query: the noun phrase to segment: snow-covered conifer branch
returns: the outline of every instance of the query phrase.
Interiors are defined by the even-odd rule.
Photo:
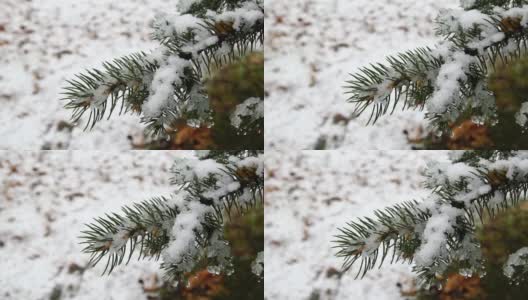
[[[263,200],[263,158],[261,152],[241,151],[225,153],[209,152],[202,155],[200,159],[179,159],[174,163],[172,183],[178,186],[178,190],[168,198],[162,197],[123,207],[121,214],[114,213],[98,218],[83,231],[81,237],[85,252],[91,254],[91,264],[96,265],[106,256],[107,260],[104,273],[110,273],[116,266],[129,261],[135,252],[139,249],[138,259],[150,257],[163,259],[162,267],[166,270],[169,277],[178,277],[187,272],[191,272],[199,262],[206,260],[208,265],[216,270],[229,272],[231,265],[231,256],[228,243],[224,240],[223,233],[224,225],[233,214],[243,214],[251,208],[259,206]]]
[[[371,218],[366,217],[353,222],[348,223],[346,227],[339,229],[340,233],[337,238],[335,247],[338,249],[337,256],[344,258],[343,270],[349,270],[357,260],[362,260],[356,276],[364,276],[367,272],[375,267],[379,260],[380,267],[387,257],[391,256],[390,262],[412,260],[412,255],[420,244],[414,233],[415,227],[426,222],[430,215],[426,212],[420,210],[416,201],[411,201],[405,203],[386,208],[382,210],[375,211],[376,220]]]
[[[358,73],[352,74],[352,80],[347,81],[346,94],[350,94],[348,101],[357,105],[355,113],[359,115],[372,106],[369,122],[376,122],[379,117],[389,112],[392,113],[400,99],[403,97],[404,103],[404,108],[409,107],[420,107],[424,105],[426,99],[431,95],[434,90],[430,77],[431,73],[439,69],[443,62],[441,59],[431,55],[431,49],[427,48],[418,48],[418,49],[393,56],[387,57],[388,65],[378,63],[365,68],[360,69]]]
[[[97,218],[94,223],[86,225],[87,229],[82,232],[82,244],[86,245],[84,252],[91,254],[90,264],[94,265],[98,264],[101,259],[106,256],[108,257],[104,271],[109,273],[119,264],[129,261],[137,246],[141,247],[138,258],[159,255],[159,253],[168,240],[166,229],[164,226],[167,221],[176,217],[178,213],[176,209],[168,206],[167,199],[162,197],[134,204],[129,207],[124,207],[122,216],[116,213]]]
[[[119,107],[119,113],[132,112],[141,115],[149,133],[154,137],[165,135],[165,131],[179,121],[189,122],[191,125],[211,123],[211,112],[203,84],[207,78],[222,66],[236,61],[249,53],[260,49],[264,38],[264,9],[262,0],[228,1],[203,0],[201,1],[182,1],[180,5],[181,13],[160,15],[151,23],[154,30],[152,37],[160,42],[161,46],[150,53],[139,53],[117,59],[103,64],[103,69],[88,70],[69,81],[64,93],[65,107],[73,110],[73,120],[78,121],[85,113],[89,113],[87,127],[92,127],[105,117],[110,118],[115,108]]]
[[[425,184],[433,193],[422,202],[411,201],[375,212],[374,218],[364,218],[348,223],[346,227],[341,229],[336,241],[337,255],[344,258],[344,269],[349,270],[357,260],[361,260],[357,275],[365,275],[368,270],[373,269],[378,261],[380,266],[391,252],[391,262],[401,260],[415,263],[415,269],[425,281],[432,281],[441,276],[454,262],[478,273],[484,264],[475,235],[476,231],[486,218],[494,218],[497,214],[526,200],[528,189],[528,152],[505,152],[497,151],[479,152],[466,152],[461,157],[453,157],[453,161],[431,163],[426,170],[427,179]]]
[[[496,7],[500,7],[505,8],[519,6],[523,5],[528,3],[526,0],[461,0],[461,5],[464,9],[469,10],[476,9],[484,11],[492,11]]]
[[[356,111],[359,115],[371,106],[370,122],[374,122],[384,114],[393,112],[400,99],[404,99],[403,109],[412,108],[426,108],[433,125],[442,130],[471,111],[471,116],[489,124],[496,124],[497,110],[493,94],[488,87],[488,78],[498,64],[509,64],[514,60],[527,53],[528,23],[528,1],[464,1],[462,9],[443,11],[437,19],[437,34],[444,39],[434,48],[422,48],[388,57],[388,64],[374,64],[369,67],[361,69],[347,83],[348,100],[356,105]],[[492,10],[483,9],[488,5],[494,5]]]

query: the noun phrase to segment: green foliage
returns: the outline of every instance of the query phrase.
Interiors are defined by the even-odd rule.
[[[234,262],[235,268],[240,272],[236,272],[226,280],[225,287],[229,291],[225,296],[217,298],[217,300],[228,300],[263,299],[264,295],[264,279],[255,280],[256,276],[252,272],[252,264],[259,252],[264,251],[264,207],[260,206],[250,210],[247,214],[235,216],[233,220],[226,227],[226,231],[225,236],[232,246],[232,250],[234,254]]]
[[[524,206],[512,208],[498,215],[494,218],[490,218],[479,231],[479,238],[483,254],[489,264],[500,265],[504,264],[510,254],[523,247],[528,246],[528,206]]]
[[[528,98],[526,97],[528,90],[528,56],[524,56],[519,59],[514,60],[507,64],[499,64],[495,71],[490,77],[490,81],[489,86],[496,96],[499,117],[502,125],[499,127],[492,127],[491,135],[496,142],[496,149],[528,149],[528,138],[526,134],[526,129],[520,126],[517,122],[517,113],[521,109],[522,105]]]
[[[116,108],[120,104],[119,114],[129,112],[139,112],[141,105],[148,95],[148,87],[142,84],[143,76],[150,75],[159,67],[155,64],[145,61],[146,54],[142,52],[120,58],[115,59],[111,62],[104,62],[102,70],[95,69],[87,71],[83,74],[76,75],[76,79],[66,81],[70,85],[65,87],[64,100],[69,101],[65,104],[65,108],[72,110],[72,117],[74,122],[77,122],[85,113],[89,112],[86,128],[93,128],[97,122],[103,119],[109,107],[108,117],[110,117]],[[111,83],[103,84],[108,86],[107,92],[110,100],[103,102],[101,106],[92,107],[91,104],[94,99],[94,90],[98,88],[103,81],[115,81]]]
[[[428,73],[433,70],[437,70],[443,64],[443,60],[435,57],[430,54],[431,49],[427,48],[418,48],[418,49],[392,56],[387,57],[388,65],[379,63],[370,65],[371,67],[361,68],[358,73],[352,75],[352,80],[347,81],[347,89],[346,94],[350,94],[348,101],[356,105],[355,114],[361,114],[368,108],[372,106],[369,121],[374,123],[383,115],[387,113],[393,113],[400,99],[404,101],[403,108],[412,107],[422,107],[426,99],[431,95],[434,90],[431,82],[428,78]],[[376,85],[381,85],[387,78],[391,81],[387,87],[392,92],[383,96],[384,91],[379,91]],[[381,99],[377,99],[380,95]]]
[[[495,93],[497,100],[497,104],[501,111],[511,113],[517,112],[521,107],[523,102],[526,101],[526,96],[528,93],[528,57],[524,56],[522,58],[513,61],[509,64],[501,64],[490,77],[490,88]]]
[[[164,222],[174,218],[178,215],[178,211],[168,206],[166,198],[161,197],[134,204],[130,207],[122,207],[123,214],[121,215],[114,213],[103,217],[96,218],[94,223],[85,225],[89,229],[82,231],[81,243],[86,245],[82,252],[91,254],[90,265],[96,265],[105,257],[107,257],[106,265],[103,273],[111,273],[116,266],[124,262],[128,263],[139,245],[139,252],[138,259],[152,256],[159,258],[161,251],[169,241],[168,229],[163,229]],[[115,251],[112,250],[112,244],[114,241],[113,235],[117,234],[124,227],[128,232],[125,238],[129,241]],[[128,227],[123,225],[129,223]]]
[[[236,128],[232,125],[231,116],[237,105],[241,104],[246,100],[253,97],[264,99],[264,57],[263,53],[255,53],[247,56],[237,62],[224,67],[208,82],[207,87],[210,103],[213,110],[213,138],[216,144],[219,149],[263,149],[264,145],[264,139],[263,135],[264,125],[264,119],[260,118],[254,121],[242,122],[243,128]]]
[[[412,261],[412,256],[420,245],[420,239],[413,232],[416,226],[426,221],[430,216],[430,214],[419,209],[416,201],[410,201],[380,210],[374,212],[375,219],[366,217],[347,223],[346,227],[339,228],[340,233],[337,237],[335,248],[339,249],[336,256],[344,258],[343,270],[347,272],[359,259],[361,262],[356,278],[365,276],[368,271],[374,269],[377,263],[381,266],[385,260],[389,257],[391,263],[402,261]],[[379,232],[381,246],[374,249],[368,249],[372,255],[364,255],[367,246],[364,240],[371,236],[373,231],[378,231],[379,224],[383,224],[384,228],[384,232]]]

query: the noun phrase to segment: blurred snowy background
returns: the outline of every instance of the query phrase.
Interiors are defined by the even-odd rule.
[[[397,111],[394,115],[381,118],[374,126],[365,126],[369,116],[368,112],[357,119],[350,119],[354,106],[345,102],[346,98],[343,87],[349,75],[368,63],[382,62],[386,56],[420,46],[433,46],[437,40],[434,36],[434,20],[441,9],[457,7],[460,0],[424,0],[418,1],[405,0],[265,0],[266,17],[265,22],[265,89],[267,97],[265,104],[266,128],[266,149],[313,149],[317,147],[359,149],[396,149],[401,150],[409,148],[404,130],[411,136],[419,136],[423,122],[423,111]]]
[[[73,127],[70,123],[70,112],[62,108],[64,103],[59,100],[64,81],[87,68],[100,67],[103,61],[142,50],[148,51],[157,45],[149,39],[150,28],[148,24],[157,12],[174,10],[178,0],[0,0],[0,149],[29,149],[33,150],[54,148],[87,149],[128,149],[132,147],[129,139],[142,139],[142,127],[137,116],[115,116],[109,121],[102,121],[92,131],[83,132],[83,125]]]
[[[143,291],[157,275],[160,279],[159,262],[132,260],[128,266],[120,266],[109,276],[100,276],[104,269],[104,263],[87,270],[89,255],[82,254],[78,237],[85,224],[94,218],[110,212],[119,212],[123,205],[162,195],[168,196],[173,189],[169,184],[170,170],[175,157],[193,154],[185,151],[172,152],[160,151],[132,152],[88,152],[70,151],[18,152],[0,151],[0,299],[7,300],[29,299],[34,300],[85,299],[112,299],[117,300],[148,299]]]
[[[364,300],[383,300],[404,299],[401,292],[412,291],[414,278],[410,265],[385,263],[381,270],[372,270],[361,280],[354,280],[359,265],[347,273],[340,272],[343,260],[334,256],[335,252],[332,242],[339,228],[358,217],[373,216],[374,210],[407,200],[419,199],[429,194],[420,184],[425,180],[421,173],[429,159],[447,159],[447,151],[330,151],[266,152],[265,205],[265,299],[300,300],[359,299]]]

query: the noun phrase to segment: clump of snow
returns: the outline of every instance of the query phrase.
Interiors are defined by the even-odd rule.
[[[253,262],[251,267],[252,269],[253,274],[254,274],[258,276],[263,276],[264,270],[264,251],[260,251],[262,252],[259,252],[256,258]]]
[[[427,170],[424,171],[428,178],[427,182],[430,186],[443,185],[459,180],[462,178],[474,178],[475,168],[466,164],[462,163],[457,163],[434,161],[433,160],[429,162]]]
[[[255,175],[261,178],[265,177],[264,176],[264,155],[262,154],[257,155],[259,156],[253,157],[247,157],[243,159],[239,159],[234,157],[231,158],[232,163],[236,165],[236,167],[241,168],[245,168],[254,169]]]
[[[461,7],[465,8],[469,8],[473,6],[474,6],[476,0],[460,0]]]
[[[195,176],[199,179],[203,179],[215,173],[220,173],[223,166],[219,163],[216,161],[212,159],[207,159],[205,160],[201,160],[194,166],[193,171]]]
[[[489,16],[476,9],[466,11],[458,9],[454,9],[450,10],[445,10],[441,12],[439,16],[439,20],[442,25],[442,27],[446,26],[445,30],[455,32],[461,29],[465,30],[470,29],[485,23]]]
[[[213,31],[209,30],[204,26],[206,22],[231,22],[234,30],[241,32],[247,30],[264,17],[259,1],[249,0],[241,3],[240,7],[236,7],[232,10],[225,10],[220,12],[208,11],[205,20],[188,14],[168,14],[160,15],[155,22],[156,31],[156,35],[162,38],[171,38],[190,32],[194,35],[194,38],[185,42],[180,42],[180,50],[191,54],[196,57],[198,53],[210,46],[218,42],[218,37]],[[189,7],[188,3],[184,3],[183,7]]]
[[[169,56],[166,60],[155,73],[150,87],[151,91],[147,101],[142,105],[142,109],[145,116],[150,117],[154,117],[159,116],[163,108],[167,107],[170,100],[174,101],[174,87],[181,85],[183,76],[184,78],[184,70],[191,65],[191,62],[176,56]]]
[[[153,50],[145,57],[145,61],[149,63],[154,64],[161,65],[169,54],[169,50],[165,45],[161,45]],[[146,81],[150,83],[151,80]]]
[[[192,181],[196,179],[203,179],[212,175],[216,174],[221,173],[222,165],[212,159],[205,159],[201,160],[197,159],[186,159],[177,159],[174,164],[172,170],[173,175],[172,179],[174,184],[179,185],[187,183]]]
[[[457,182],[462,182],[466,184],[467,189],[456,191],[452,198],[455,200],[464,203],[468,206],[470,201],[481,195],[486,194],[491,191],[491,186],[477,175],[477,169],[464,163],[440,162],[432,162],[429,163],[428,168],[425,172],[427,177],[426,184],[430,187],[443,186],[449,184],[453,184]]]
[[[228,193],[232,192],[240,188],[240,183],[233,177],[229,175],[225,166],[212,159],[204,159],[200,160],[194,159],[180,159],[175,162],[172,170],[173,174],[172,182],[177,185],[181,185],[194,180],[214,179],[217,183],[212,185],[207,189],[202,192],[202,196],[212,199],[216,201]],[[254,171],[255,176],[263,178],[263,154],[256,157],[248,157],[241,159],[235,157],[231,157],[228,166],[233,169],[248,168]],[[248,194],[244,193],[243,199],[247,200]]]
[[[523,247],[514,253],[509,256],[507,261],[504,265],[503,269],[504,275],[505,275],[510,278],[515,274],[516,268],[526,268],[527,265],[528,267],[528,247]]]
[[[208,12],[207,16],[219,22],[231,22],[234,29],[238,31],[243,31],[248,29],[255,25],[258,21],[262,21],[264,14],[263,10],[261,10],[261,1],[250,0],[243,3],[241,7],[239,7],[232,11],[227,11],[220,14],[210,11]]]
[[[364,239],[364,243],[361,247],[362,251],[363,251],[362,256],[367,257],[368,257],[375,254],[373,253],[380,247],[381,243],[381,238],[379,234],[374,233],[365,240]],[[351,250],[355,248],[356,247],[351,247]]]
[[[488,167],[489,169],[503,172],[509,180],[521,180],[528,175],[528,152],[524,151],[519,151],[516,155],[507,159],[499,160],[492,162],[483,162],[483,165]]]
[[[231,176],[222,168],[214,175],[216,180],[217,180],[217,184],[211,187],[210,189],[203,192],[203,196],[211,199],[217,203],[220,199],[220,198],[227,194],[232,192],[240,188],[240,183],[236,179]],[[230,167],[236,170],[246,168],[252,171],[255,176],[262,178],[264,177],[263,170],[264,158],[265,157],[261,154],[256,157],[248,157],[241,159],[234,157],[230,157]],[[247,198],[242,198],[244,202],[247,202]],[[246,197],[251,194],[244,194]]]
[[[435,258],[447,252],[446,244],[448,235],[453,233],[456,217],[460,216],[465,212],[462,210],[447,206],[443,206],[439,208],[439,210],[434,212],[432,216],[428,220],[422,233],[423,239],[421,247],[415,255],[416,264],[424,266],[429,265],[433,260]]]
[[[179,35],[183,34],[189,31],[192,31],[199,28],[199,24],[203,21],[199,18],[189,14],[185,14],[181,15],[169,15],[167,19],[164,20],[170,30],[165,31],[165,34],[172,35],[174,34]]]
[[[201,231],[206,215],[213,212],[212,207],[202,204],[198,201],[192,198],[186,198],[178,197],[178,201],[173,202],[179,213],[172,228],[170,237],[171,239],[167,247],[163,250],[162,254],[164,262],[176,266],[180,272],[190,272],[195,265],[194,257],[197,255],[199,248],[196,244],[196,233]]]
[[[230,119],[232,124],[235,128],[239,128],[242,123],[244,117],[249,118],[250,122],[252,122],[256,120],[264,117],[264,103],[262,99],[255,97],[253,97],[246,100],[242,103],[237,106],[234,111],[231,115]]]
[[[262,200],[263,199],[259,199],[259,195],[258,195],[250,189],[248,188],[244,188],[242,193],[239,197],[239,202],[242,204],[250,204],[254,202],[256,198],[258,200]]]
[[[374,97],[374,103],[380,103],[388,100],[388,98],[392,93],[394,87],[394,83],[393,80],[389,79],[385,79],[381,84],[373,86],[372,88],[376,90]]]
[[[516,115],[516,121],[520,126],[524,127],[528,121],[528,102],[524,102],[521,107],[521,108],[517,114]]]
[[[206,250],[208,258],[214,258],[216,262],[216,265],[209,265],[208,270],[212,273],[218,273],[222,272],[225,274],[229,275],[234,272],[233,268],[232,261],[231,249],[229,244],[223,237],[223,232],[216,230],[213,234],[209,240],[209,244]]]
[[[188,11],[192,6],[192,5],[200,3],[203,0],[179,0],[178,3],[178,7],[180,10],[181,11]]]
[[[442,11],[438,19],[440,24],[439,29],[442,34],[449,34],[449,33],[473,30],[478,28],[480,31],[478,36],[469,40],[467,44],[469,48],[478,50],[482,54],[489,46],[505,39],[506,37],[504,33],[500,31],[497,27],[492,25],[493,23],[492,18],[488,15],[476,9],[470,10],[452,9],[450,10]]]
[[[474,62],[475,58],[461,52],[454,52],[447,62],[440,68],[436,82],[436,89],[431,99],[427,101],[427,108],[430,112],[437,113],[444,113],[447,109],[448,105],[453,102],[453,98],[458,99],[460,87],[460,82],[466,80],[467,78],[466,72],[468,72],[470,64]]]
[[[184,184],[189,181],[194,179],[194,167],[198,161],[196,161],[189,159],[176,159],[172,168],[172,180],[174,184],[179,185]]]
[[[128,241],[130,237],[129,234],[129,230],[125,229],[121,229],[121,230],[111,236],[111,241],[110,252],[114,252],[120,249],[124,246],[125,246]]]
[[[101,84],[98,88],[93,91],[93,101],[91,101],[91,105],[95,107],[101,106],[101,105],[105,103],[107,99],[110,94],[110,92],[105,84]]]

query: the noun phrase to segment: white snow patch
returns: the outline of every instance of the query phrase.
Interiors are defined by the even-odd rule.
[[[253,97],[246,100],[242,103],[237,106],[234,111],[231,115],[230,119],[232,124],[235,128],[239,128],[242,123],[242,117],[248,117],[251,122],[264,117],[264,103],[262,99]]]
[[[528,121],[528,102],[524,102],[521,107],[521,108],[517,114],[516,115],[516,121],[520,126],[524,127]]]
[[[527,267],[528,263],[528,247],[523,247],[514,253],[509,256],[507,262],[505,263],[503,271],[506,276],[511,278],[514,275],[515,269],[514,267],[523,266]]]
[[[181,79],[184,75],[184,70],[191,65],[190,61],[181,58],[177,56],[169,56],[163,65],[155,72],[151,85],[151,92],[147,101],[142,105],[142,109],[145,116],[150,117],[156,117],[160,115],[163,109],[167,107],[170,101],[178,101],[174,99],[174,88],[182,83]]]

